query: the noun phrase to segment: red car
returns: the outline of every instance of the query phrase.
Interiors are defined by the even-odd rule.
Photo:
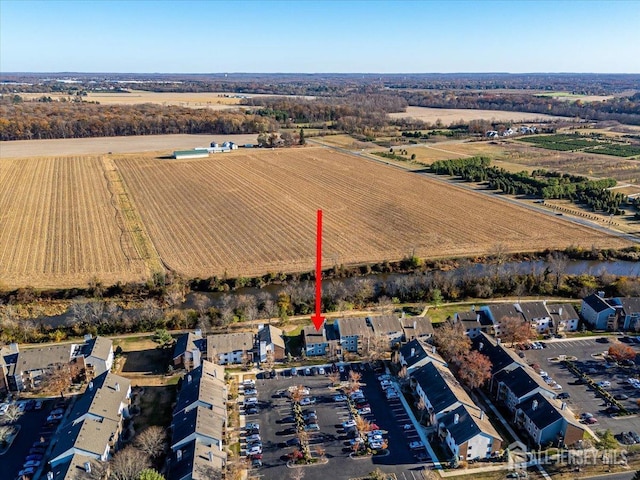
[[[249,458],[252,460],[262,460],[263,457],[262,454],[252,454],[254,455],[249,455]]]

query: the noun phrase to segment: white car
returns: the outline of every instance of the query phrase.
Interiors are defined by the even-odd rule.
[[[608,381],[601,381],[597,383],[597,387],[598,386],[602,388],[609,388],[611,385],[612,384]]]
[[[4,403],[0,404],[0,416],[4,415],[7,411],[9,407],[9,404],[7,403]]]
[[[251,423],[247,423],[245,426],[245,430],[258,430],[260,429],[260,425],[258,423],[252,422]]]
[[[370,448],[374,449],[374,450],[383,448],[382,447],[382,442],[370,442],[369,444]]]
[[[542,370],[539,373],[540,376],[543,377],[547,377],[549,376],[547,372]]]
[[[366,414],[370,414],[371,412],[371,411],[370,407],[365,407],[357,410],[358,414],[362,415]]]
[[[318,370],[318,374],[321,375],[325,375],[326,372],[325,371],[324,367],[319,367]]]
[[[342,423],[342,427],[345,428],[355,427],[356,426],[356,422],[353,420],[349,420]]]
[[[552,385],[552,389],[555,390],[562,390],[563,388],[560,384],[556,383]]]
[[[260,442],[261,440],[261,438],[259,434],[254,434],[246,437],[246,441],[249,442]]]
[[[247,450],[247,455],[252,455],[261,454],[262,452],[262,447],[260,446],[254,446],[248,449]]]
[[[412,441],[414,442],[410,442],[409,447],[411,449],[417,449],[424,448],[424,446],[423,442],[419,441]]]
[[[304,397],[306,398],[302,398],[300,402],[300,405],[304,406],[307,405],[312,405],[316,403],[316,398],[314,397]]]
[[[257,397],[249,397],[251,398],[246,398],[244,401],[244,405],[255,405],[259,402],[258,401]]]
[[[333,397],[333,400],[336,402],[346,401],[347,399],[347,397],[346,396],[342,394],[338,394]]]

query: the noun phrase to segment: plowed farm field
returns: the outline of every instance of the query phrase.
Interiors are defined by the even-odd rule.
[[[488,253],[499,244],[511,251],[526,251],[573,246],[619,247],[629,245],[625,241],[594,230],[414,173],[400,170],[321,147],[310,147],[302,149],[244,150],[207,158],[175,161],[134,154],[113,156],[114,163],[154,247],[165,265],[187,276],[251,276],[270,272],[311,270],[314,265],[316,208],[324,210],[324,266],[400,259],[412,254],[429,258]]]
[[[104,282],[139,281],[148,276],[145,263],[140,259],[125,229],[121,213],[110,190],[103,160],[99,157],[60,157],[36,159],[0,159],[0,273],[0,283],[9,287],[27,286],[52,287],[85,286],[94,277]]]

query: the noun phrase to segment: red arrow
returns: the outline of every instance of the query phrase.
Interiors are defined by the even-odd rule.
[[[319,331],[325,319],[321,314],[321,303],[322,299],[321,294],[322,286],[321,282],[322,268],[321,264],[322,262],[322,210],[317,210],[317,237],[316,260],[316,276],[315,274],[316,284],[315,312],[311,318],[317,331]]]

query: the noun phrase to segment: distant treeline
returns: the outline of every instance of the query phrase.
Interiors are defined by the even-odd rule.
[[[246,99],[243,103],[254,108],[252,113],[274,119],[282,124],[297,123],[305,123],[309,124],[331,122],[334,129],[340,130],[349,133],[361,133],[367,129],[379,129],[389,124],[387,113],[405,111],[407,104],[406,100],[396,95],[382,94],[352,94],[344,97],[332,98],[305,99],[298,97],[260,97]]]
[[[425,92],[407,91],[400,90],[399,94],[411,105],[438,108],[478,109],[516,111],[571,117],[577,117],[590,120],[613,120],[627,124],[640,125],[640,92],[628,97],[616,97],[603,102],[588,102],[559,100],[526,92],[518,93],[468,92],[434,91]]]
[[[91,103],[73,102],[23,102],[17,99],[4,97],[0,102],[0,140],[48,139],[168,134],[242,134],[278,131],[278,123],[268,116],[254,115],[237,112],[219,111],[147,104],[139,105],[115,105],[105,106]]]
[[[585,177],[548,171],[543,169],[534,170],[531,174],[525,171],[514,173],[495,166],[490,166],[490,160],[485,157],[473,157],[450,160],[435,161],[431,165],[431,169],[434,173],[460,177],[468,181],[477,182],[487,182],[489,188],[499,190],[506,194],[530,196],[547,199],[569,199],[575,203],[585,205],[596,211],[601,211],[611,214],[620,215],[626,213],[619,207],[628,201],[624,194],[607,189],[616,185],[616,181],[610,178],[595,180],[591,180]]]

